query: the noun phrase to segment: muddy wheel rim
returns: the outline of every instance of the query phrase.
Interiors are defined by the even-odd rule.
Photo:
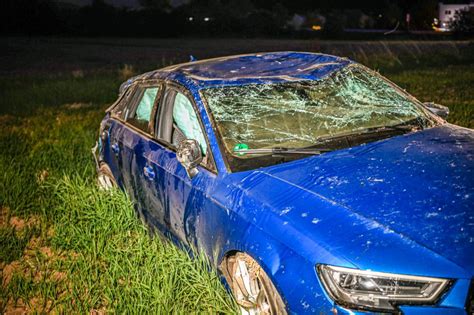
[[[275,314],[271,301],[264,286],[258,277],[261,270],[260,266],[249,266],[249,262],[242,259],[236,259],[233,270],[234,289],[234,293],[236,300],[239,305],[241,310],[241,314],[246,315],[269,314]]]
[[[98,181],[99,187],[105,190],[108,190],[115,186],[114,185],[113,181],[110,177],[105,174],[99,174],[98,177]]]

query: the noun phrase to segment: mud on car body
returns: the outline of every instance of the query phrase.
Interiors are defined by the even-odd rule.
[[[474,266],[474,131],[447,123],[441,116],[447,116],[448,109],[434,103],[422,103],[377,73],[344,58],[320,54],[292,52],[278,52],[225,57],[181,64],[146,73],[122,83],[118,100],[107,111],[101,124],[96,156],[99,181],[103,187],[118,186],[127,192],[134,201],[138,215],[150,226],[160,231],[179,245],[203,251],[220,272],[244,313],[338,313],[471,314]]]

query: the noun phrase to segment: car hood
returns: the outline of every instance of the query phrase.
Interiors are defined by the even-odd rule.
[[[325,154],[262,169],[266,175],[318,196],[382,226],[422,246],[456,264],[471,274],[474,274],[474,176],[474,131],[449,124],[445,124],[434,128]]]

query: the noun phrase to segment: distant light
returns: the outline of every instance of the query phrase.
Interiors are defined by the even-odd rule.
[[[189,17],[188,18],[189,21],[193,21],[194,18],[191,16]]]
[[[381,18],[382,18],[382,14],[379,14],[378,17]]]
[[[208,17],[204,17],[204,21],[206,22],[210,21],[210,18]]]
[[[314,25],[310,28],[312,28],[312,30],[317,31],[321,30],[321,26],[317,25]]]

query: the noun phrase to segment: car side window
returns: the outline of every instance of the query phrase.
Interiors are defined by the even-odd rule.
[[[147,87],[145,88],[141,88],[142,90],[135,107],[131,109],[130,107],[125,111],[124,118],[127,122],[142,130],[146,132],[151,132],[149,127],[155,101],[159,91],[159,87]]]
[[[122,118],[125,110],[131,102],[132,101],[134,92],[136,91],[135,86],[131,86],[127,88],[127,89],[121,96],[117,104],[113,107],[112,111],[113,115],[117,116]]]
[[[172,139],[173,145],[177,146],[183,139],[195,139],[200,145],[203,155],[206,155],[207,151],[207,146],[204,134],[193,106],[190,100],[183,94],[177,91],[173,103],[173,132]]]

